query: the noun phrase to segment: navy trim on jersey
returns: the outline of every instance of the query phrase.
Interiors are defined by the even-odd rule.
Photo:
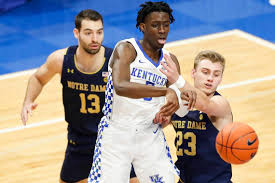
[[[231,179],[232,177],[232,170],[231,165],[223,161],[217,153],[215,145],[216,137],[219,132],[219,130],[215,127],[206,113],[196,110],[192,111],[189,111],[184,117],[180,117],[175,114],[172,116],[171,121],[176,132],[175,144],[176,144],[178,153],[177,155],[178,159],[175,164],[179,168],[180,172],[180,179],[185,183],[232,183]],[[217,91],[213,95],[220,95]]]
[[[156,67],[158,67],[160,64],[160,62],[163,58],[163,53],[162,49],[160,49],[161,53],[161,55],[157,63],[154,62],[146,53],[142,47],[137,39],[135,39],[136,42],[140,49],[143,53],[144,56]]]
[[[61,76],[63,104],[64,107],[65,119],[69,125],[67,129],[68,133],[67,137],[68,141],[65,157],[62,167],[60,177],[64,182],[76,182],[87,178],[92,166],[92,162],[97,135],[98,125],[103,114],[101,110],[103,106],[105,97],[105,93],[101,88],[106,85],[108,70],[108,62],[113,50],[110,48],[104,46],[105,50],[104,56],[105,62],[99,70],[93,74],[85,73],[77,69],[74,56],[78,47],[77,45],[67,48],[63,63]],[[99,97],[96,107],[99,103],[100,112],[96,113],[89,113],[88,108],[93,108],[93,103],[95,102],[95,98],[88,98],[89,95]],[[86,88],[77,88],[78,85],[86,85]],[[84,113],[79,109],[84,108]],[[67,84],[71,82],[71,85]]]
[[[105,98],[105,89],[107,80],[108,70],[108,64],[112,51],[112,49],[104,46],[105,50],[104,57],[104,62],[100,69],[93,73],[87,73],[80,71],[77,67],[75,60],[75,54],[78,47],[77,45],[68,47],[66,55],[64,55],[64,59],[62,68],[61,81],[63,87],[62,90],[63,103],[65,114],[65,120],[69,123],[69,127],[74,129],[82,134],[91,135],[96,135],[99,121],[103,115],[102,108],[104,104]]]

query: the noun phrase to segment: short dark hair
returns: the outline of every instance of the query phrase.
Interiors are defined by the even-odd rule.
[[[136,21],[137,21],[136,26],[139,30],[140,29],[139,27],[140,23],[144,23],[146,16],[152,12],[164,12],[169,14],[170,23],[173,23],[175,20],[172,14],[172,10],[173,11],[168,4],[162,1],[158,2],[153,2],[149,1],[142,4],[140,5],[141,9],[138,11],[138,15]]]
[[[102,25],[103,23],[103,19],[101,14],[94,10],[88,9],[84,10],[82,10],[75,18],[75,28],[79,30],[81,29],[81,24],[84,19],[95,21],[100,20],[102,21]]]

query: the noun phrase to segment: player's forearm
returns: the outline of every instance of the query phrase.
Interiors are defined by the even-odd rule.
[[[195,108],[199,110],[208,114],[210,114],[210,113],[212,109],[210,108],[212,108],[210,99],[203,92],[195,88],[195,90],[197,94],[197,99],[195,104]]]
[[[119,84],[115,84],[114,82],[114,87],[117,94],[121,96],[132,98],[139,98],[152,97],[156,97],[165,96],[167,92],[167,88],[165,87],[156,87],[142,84],[125,81],[123,82],[119,82]]]
[[[195,108],[203,112],[207,113],[211,112],[212,105],[210,100],[208,96],[207,97],[205,93],[204,93],[198,89],[192,86],[187,82],[186,82],[183,88],[180,88],[181,93],[184,90],[194,90],[196,92],[197,96],[195,106]]]
[[[43,87],[42,83],[37,79],[38,78],[34,76],[36,75],[32,75],[29,80],[24,101],[24,105],[26,103],[30,103],[34,102],[36,98],[37,98],[41,91]]]

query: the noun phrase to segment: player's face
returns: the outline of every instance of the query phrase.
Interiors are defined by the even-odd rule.
[[[83,48],[87,53],[94,54],[98,53],[101,47],[104,36],[102,20],[95,21],[89,20],[84,19],[82,22],[80,32],[77,31],[78,36],[77,37],[79,41],[79,46]]]
[[[222,80],[223,70],[223,66],[219,63],[218,62],[214,63],[207,59],[203,59],[205,60],[202,60],[198,63],[197,68],[192,70],[192,76],[194,80],[194,86],[202,91],[207,95],[209,95],[213,94],[216,90],[218,86]]]
[[[140,27],[144,34],[144,36],[143,40],[144,40],[148,41],[151,45],[153,47],[159,49],[163,47],[166,42],[167,37],[169,32],[170,21],[169,18],[169,14],[164,12],[153,12],[149,14],[146,16],[144,23],[141,23]]]

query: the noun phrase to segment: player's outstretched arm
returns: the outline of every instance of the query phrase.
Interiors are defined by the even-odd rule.
[[[226,115],[231,114],[231,110],[230,106],[228,102],[224,97],[220,96],[214,96],[210,98],[206,96],[207,95],[198,89],[192,86],[187,82],[185,81],[181,88],[179,88],[181,91],[181,98],[184,100],[188,101],[190,96],[190,94],[185,91],[190,90],[192,90],[196,92],[197,97],[196,101],[194,105],[192,104],[195,108],[206,113],[211,116],[213,116],[222,117]],[[165,59],[167,64],[163,63],[162,64],[165,69],[161,71],[167,76],[168,80],[175,83],[181,77],[179,72],[177,66],[170,56],[166,55],[165,54]]]
[[[64,50],[58,50],[54,52],[47,58],[47,60],[29,79],[25,96],[22,109],[21,112],[21,120],[25,126],[28,119],[28,115],[32,116],[32,110],[34,110],[37,106],[36,102],[35,104],[34,102],[42,90],[43,86],[57,73],[61,73],[64,55]]]

